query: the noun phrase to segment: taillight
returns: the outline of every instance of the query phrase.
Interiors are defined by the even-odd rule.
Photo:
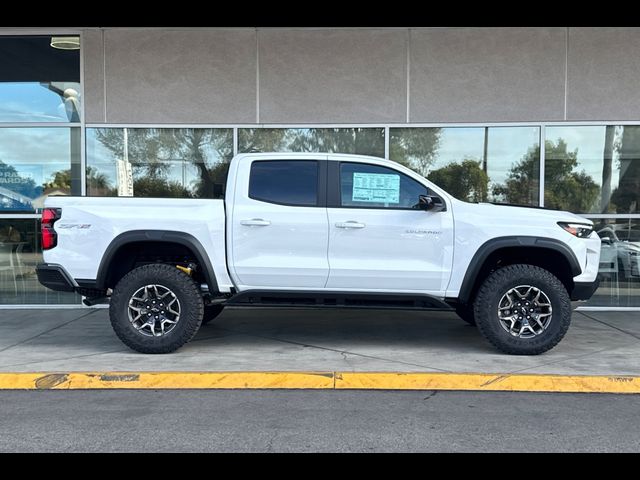
[[[53,248],[57,245],[57,234],[54,228],[54,224],[61,216],[61,208],[45,208],[42,213],[41,228],[42,242],[41,242],[43,251]]]

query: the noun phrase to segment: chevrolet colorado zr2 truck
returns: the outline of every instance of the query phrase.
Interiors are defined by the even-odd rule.
[[[44,262],[37,267],[38,280],[49,289],[83,294],[85,304],[109,303],[110,322],[119,338],[132,349],[146,353],[171,353],[191,340],[201,325],[215,318],[226,307],[278,307],[455,310],[462,319],[477,326],[484,337],[503,353],[529,355],[552,349],[564,336],[570,324],[573,300],[587,300],[596,289],[601,242],[590,221],[565,211],[461,202],[408,168],[387,160],[356,155],[281,153],[239,154],[230,163],[224,200],[208,199],[51,197],[46,200],[41,226]]]

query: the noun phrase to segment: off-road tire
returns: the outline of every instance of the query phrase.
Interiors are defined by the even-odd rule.
[[[474,314],[477,326],[483,336],[499,350],[507,354],[520,355],[537,355],[549,350],[559,343],[566,333],[570,325],[572,311],[570,298],[563,284],[558,278],[548,271],[536,266],[524,264],[516,264],[504,267],[490,274],[485,280],[481,286],[474,302]],[[520,285],[530,285],[543,291],[550,301],[552,308],[551,321],[543,332],[531,338],[522,338],[512,335],[501,326],[498,314],[498,305],[502,297],[511,289]]]
[[[196,284],[191,277],[173,266],[162,264],[150,264],[133,269],[119,281],[115,287],[111,298],[109,311],[111,324],[116,334],[122,342],[132,349],[142,353],[161,354],[174,352],[192,339],[201,325],[204,309],[202,296]],[[163,285],[174,293],[180,303],[180,318],[173,329],[160,337],[145,336],[134,327],[128,316],[129,301],[134,293],[143,286],[155,284]]]

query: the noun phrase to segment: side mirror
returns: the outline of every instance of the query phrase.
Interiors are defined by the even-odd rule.
[[[444,202],[441,197],[434,195],[420,195],[419,198],[418,209],[422,210],[434,212],[446,211],[446,206]]]
[[[612,244],[611,238],[609,237],[601,237],[601,242],[605,244],[610,245]]]

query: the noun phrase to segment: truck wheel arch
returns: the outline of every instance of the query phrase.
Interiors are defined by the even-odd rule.
[[[114,258],[121,249],[130,244],[142,242],[154,242],[173,243],[181,245],[191,250],[198,263],[202,269],[202,273],[209,288],[209,292],[218,292],[219,290],[213,267],[208,254],[200,242],[193,235],[184,232],[160,230],[135,230],[122,233],[115,237],[106,249],[99,266],[96,281],[97,288],[102,289],[108,288],[107,282],[110,269]]]
[[[478,283],[482,278],[478,278],[483,272],[483,268],[492,255],[500,250],[507,249],[514,249],[531,254],[531,249],[539,250],[535,254],[543,253],[542,250],[552,251],[561,256],[566,261],[571,273],[571,281],[573,277],[581,274],[582,270],[578,261],[572,249],[564,243],[556,239],[531,236],[508,236],[504,237],[500,237],[489,240],[480,246],[472,258],[465,274],[457,299],[458,302],[466,303],[472,298]]]

